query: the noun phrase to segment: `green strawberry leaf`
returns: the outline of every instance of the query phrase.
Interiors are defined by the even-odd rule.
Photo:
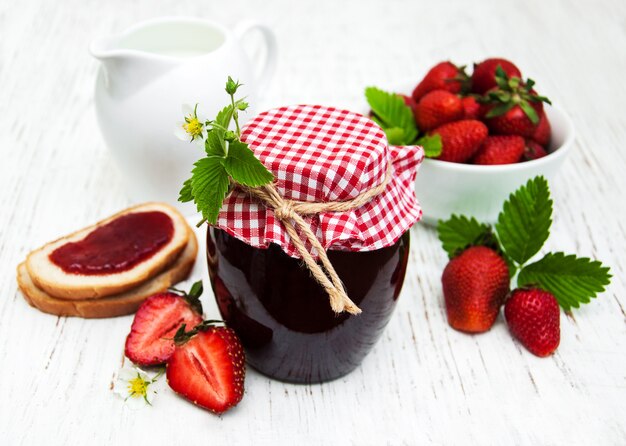
[[[215,224],[224,199],[228,191],[230,181],[229,176],[223,164],[224,159],[219,157],[206,157],[196,162],[192,171],[191,188],[194,200],[198,209],[202,214],[203,218],[207,220],[210,224]]]
[[[595,298],[599,292],[603,292],[610,281],[611,276],[609,268],[604,266],[598,261],[593,261],[588,258],[578,258],[574,255],[568,255],[558,252],[546,254],[541,260],[526,266],[520,271],[517,282],[519,287],[524,286],[537,286],[553,294],[563,309],[567,311],[573,307],[578,308],[581,303],[589,303],[591,298]]]
[[[468,218],[464,216],[453,215],[446,221],[440,220],[437,227],[438,235],[444,249],[450,258],[453,257],[470,245],[481,244],[491,233],[490,225],[480,223],[474,218]]]
[[[393,145],[409,145],[414,142],[418,134],[416,123],[411,108],[405,104],[401,96],[393,93],[386,92],[375,87],[368,87],[365,91],[366,98],[374,114],[378,118],[376,122],[385,130],[387,129],[398,128],[403,130],[404,134],[401,140],[395,139],[399,136],[399,132],[394,130],[394,142],[388,141]]]
[[[233,116],[233,105],[226,105],[218,114],[212,124],[216,124],[208,134],[205,143],[205,148],[208,155],[214,155],[223,156],[226,154],[225,133],[229,126]],[[220,149],[218,152],[218,143]]]
[[[271,172],[257,159],[252,151],[247,144],[237,140],[229,142],[229,148],[228,155],[224,161],[223,165],[227,173],[238,183],[251,187],[257,187],[271,182],[274,178]]]
[[[226,129],[229,127],[233,114],[233,110],[232,105],[226,105],[217,115],[215,121],[218,124],[222,127]]]
[[[372,112],[369,117],[372,121],[373,121],[387,133],[387,130],[383,127],[385,127],[385,124]]]
[[[193,197],[191,183],[191,178],[183,182],[183,186],[180,191],[178,201],[185,203],[193,200]]]
[[[416,144],[422,146],[425,152],[425,156],[431,158],[435,158],[441,155],[442,149],[442,142],[441,137],[438,133],[434,135],[425,135],[417,140]]]
[[[205,141],[205,151],[208,156],[224,157],[226,152],[226,148],[224,142],[223,135],[224,131],[221,131],[222,135],[220,135],[220,130],[216,129],[213,129],[207,133],[207,138]]]
[[[393,127],[389,128],[383,128],[387,138],[389,144],[396,146],[405,145],[406,143],[405,133],[404,129],[397,127]]]
[[[504,252],[519,265],[524,264],[539,251],[548,237],[551,224],[552,207],[553,203],[550,197],[550,193],[547,181],[542,175],[529,180],[526,184],[510,195],[508,200],[504,204],[495,227]]]

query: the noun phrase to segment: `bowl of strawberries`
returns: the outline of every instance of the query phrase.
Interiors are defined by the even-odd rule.
[[[538,93],[534,81],[523,77],[521,71],[514,63],[502,58],[491,58],[474,64],[472,74],[448,61],[435,65],[417,85],[409,83],[399,86],[394,93],[388,93],[373,87],[366,88],[366,97],[371,108],[370,117],[384,129],[391,145],[423,145],[427,157],[416,179],[416,190],[424,211],[424,220],[428,225],[456,214],[470,215],[482,221],[495,222],[502,202],[523,183],[538,175],[553,179],[573,145],[574,131],[572,122],[564,112]]]

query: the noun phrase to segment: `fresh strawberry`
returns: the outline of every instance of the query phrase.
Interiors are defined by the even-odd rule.
[[[546,150],[539,144],[535,141],[530,139],[525,139],[525,148],[523,158],[524,161],[528,161],[536,159],[541,158],[547,155]]]
[[[529,79],[524,83],[519,77],[509,77],[499,66],[496,70],[496,79],[498,87],[491,89],[480,101],[485,104],[485,121],[491,133],[495,134],[516,135],[528,138],[532,137],[538,126],[543,109],[543,102],[551,103],[548,99],[538,95],[532,88],[535,82]]]
[[[436,65],[430,70],[419,84],[415,88],[412,94],[413,99],[418,102],[425,94],[431,91],[440,89],[448,91],[452,93],[459,93],[464,89],[464,85],[467,84],[469,79],[465,72],[463,67],[458,67],[448,61]]]
[[[481,115],[481,106],[478,102],[474,96],[466,96],[461,98],[463,110],[463,119],[480,119]]]
[[[475,246],[467,249],[448,263],[442,275],[442,282],[448,322],[455,329],[466,332],[479,333],[489,330],[497,317],[500,308],[509,289],[510,280],[508,267],[504,259],[493,250],[484,246]]]
[[[516,77],[521,78],[521,72],[513,63],[505,59],[499,58],[492,58],[484,60],[483,62],[474,65],[474,69],[471,78],[471,92],[479,94],[483,94],[492,88],[497,86],[495,76],[497,67],[500,66],[509,77]]]
[[[524,154],[525,146],[525,142],[523,138],[519,136],[510,135],[504,136],[488,136],[483,144],[473,159],[474,164],[488,165],[511,164],[519,162]]]
[[[421,131],[427,131],[440,126],[446,123],[461,119],[463,115],[463,107],[461,99],[456,95],[445,90],[435,90],[424,95],[418,103],[415,116],[418,127]]]
[[[511,333],[532,353],[540,357],[550,356],[558,347],[560,340],[560,312],[558,302],[552,294],[540,289],[533,288],[529,289],[515,289],[505,304],[504,314]]]
[[[216,413],[222,413],[239,403],[243,397],[245,374],[245,356],[241,343],[232,329],[225,327],[218,327],[211,325],[212,321],[205,321],[189,332],[185,333],[184,326],[176,335],[177,346],[175,350],[167,364],[166,376],[169,385],[174,391],[195,404]]]
[[[431,135],[440,134],[442,142],[442,151],[438,159],[448,161],[462,163],[471,159],[481,146],[488,134],[488,129],[482,122],[475,120],[462,120],[442,125],[429,133]]]
[[[515,106],[502,115],[489,118],[485,120],[490,130],[493,134],[510,135],[516,135],[524,137],[531,137],[538,126],[530,120],[525,112],[520,106]],[[531,106],[537,114],[541,113],[542,107],[540,103],[533,103]]]
[[[545,148],[547,148],[549,144],[551,136],[551,126],[546,114],[543,110],[539,117],[539,121],[531,137],[532,139]]]
[[[154,295],[145,300],[139,308],[135,316],[125,344],[125,355],[136,364],[143,366],[151,366],[165,363],[175,350],[174,335],[182,324],[192,328],[202,321],[202,308],[199,297],[202,292],[202,284],[198,281],[188,294],[175,290]]]

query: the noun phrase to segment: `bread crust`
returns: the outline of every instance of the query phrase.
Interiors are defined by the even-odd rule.
[[[97,299],[117,294],[134,288],[162,271],[178,257],[186,245],[190,236],[193,232],[182,215],[174,208],[164,203],[145,203],[124,210],[95,224],[72,233],[47,244],[29,254],[25,263],[30,277],[36,286],[51,296],[60,299],[76,300]],[[85,275],[65,273],[62,269],[50,261],[48,257],[52,251],[68,242],[81,240],[95,229],[125,214],[151,210],[161,211],[169,215],[174,224],[174,235],[171,241],[152,256],[129,270],[117,273],[104,275]]]
[[[26,266],[26,262],[21,263],[17,268],[17,279],[19,287],[26,301],[32,306],[43,312],[59,316],[72,316],[86,318],[106,318],[120,316],[134,313],[145,299],[154,294],[165,291],[170,287],[187,278],[192,269],[196,259],[198,250],[198,244],[195,234],[191,232],[188,242],[183,251],[165,270],[133,289],[114,295],[98,299],[69,300],[59,299],[54,297],[37,287],[30,276]]]

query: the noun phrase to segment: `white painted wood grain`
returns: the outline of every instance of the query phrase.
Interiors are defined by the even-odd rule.
[[[623,75],[626,71],[626,4],[621,0],[590,1],[394,1],[202,2],[187,0],[80,1],[0,0],[0,445],[141,444],[331,444],[377,445],[386,444],[626,444],[626,320],[625,285],[626,233],[624,198],[626,165]],[[598,300],[569,317],[562,316],[562,344],[551,359],[537,359],[512,340],[501,317],[489,333],[470,337],[450,329],[445,321],[439,277],[446,261],[432,230],[418,225],[413,231],[411,262],[398,308],[380,343],[353,374],[334,382],[310,386],[282,384],[249,371],[244,401],[222,418],[207,414],[164,390],[150,410],[128,412],[108,389],[112,378],[122,361],[123,343],[131,317],[94,321],[51,317],[29,308],[17,292],[13,269],[28,251],[53,238],[93,222],[130,204],[119,175],[99,135],[93,110],[92,91],[97,64],[85,50],[93,37],[121,30],[139,20],[165,14],[197,15],[232,24],[240,17],[262,19],[276,30],[281,51],[275,84],[265,93],[263,107],[307,101],[361,109],[364,85],[387,84],[422,75],[429,66],[445,58],[464,64],[491,55],[507,56],[538,82],[542,91],[571,115],[577,130],[576,147],[553,186],[555,217],[553,234],[546,247],[597,257],[613,267],[613,284]],[[218,314],[209,292],[203,299],[210,317]],[[193,278],[204,275],[203,261],[198,262]]]

